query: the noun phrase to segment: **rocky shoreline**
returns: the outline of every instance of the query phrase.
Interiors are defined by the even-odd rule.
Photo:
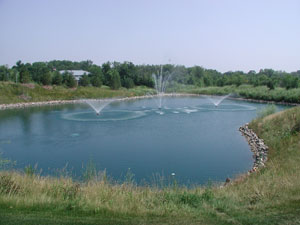
[[[0,104],[0,110],[13,109],[19,108],[34,107],[51,105],[68,104],[74,104],[81,103],[85,100],[81,99],[76,99],[78,100],[55,100],[51,101],[33,102],[26,102],[10,104]],[[115,98],[116,101],[123,101],[128,100],[139,99],[155,97],[155,95],[145,95],[141,96],[127,97],[119,98]],[[188,94],[172,93],[170,94],[164,94],[164,96],[171,96],[169,97],[176,96],[199,96],[195,94]],[[101,100],[105,101],[106,99],[104,98],[100,98],[102,99],[88,99],[91,100]]]
[[[245,125],[239,128],[239,130],[242,134],[247,140],[253,153],[254,162],[253,165],[252,169],[248,172],[251,173],[252,173],[256,171],[260,168],[266,167],[265,166],[265,164],[267,160],[268,148],[269,147],[265,145],[263,139],[260,139],[253,130],[248,127],[248,123],[245,124]]]
[[[50,101],[34,102],[26,102],[10,104],[0,104],[0,110],[29,107],[38,106],[54,105],[65,104],[71,104],[82,103],[83,99],[78,99],[76,100],[54,100]],[[239,98],[228,97],[228,99],[242,101],[254,102],[259,103],[263,103],[280,104],[285,105],[296,106],[300,105],[296,103],[278,102],[262,100]],[[162,95],[167,96],[212,96],[210,95],[200,94],[182,93],[168,93]],[[120,101],[135,99],[150,98],[156,96],[154,95],[145,95],[141,96],[127,97],[120,98],[116,98],[115,100]],[[99,99],[89,99],[92,100],[105,100],[105,98],[101,98]]]

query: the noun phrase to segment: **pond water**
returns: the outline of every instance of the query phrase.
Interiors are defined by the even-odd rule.
[[[15,167],[21,169],[29,165],[36,165],[43,175],[54,175],[64,167],[74,177],[78,178],[82,175],[83,167],[92,161],[98,170],[106,170],[107,174],[115,180],[122,181],[129,169],[134,174],[134,178],[137,183],[146,182],[157,182],[158,177],[164,176],[167,180],[174,172],[177,181],[182,184],[203,184],[209,181],[223,181],[228,177],[233,177],[250,169],[253,162],[251,151],[245,139],[237,129],[254,118],[258,110],[267,105],[226,99],[217,108],[205,97],[165,97],[163,101],[163,109],[157,109],[157,99],[153,98],[136,100],[130,100],[114,102],[105,107],[99,116],[86,104],[79,104],[38,107],[0,111],[0,151],[3,157],[17,162]],[[284,106],[279,106],[280,110]]]

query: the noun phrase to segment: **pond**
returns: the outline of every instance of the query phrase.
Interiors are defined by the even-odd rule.
[[[237,129],[254,118],[258,110],[267,105],[226,99],[216,108],[206,97],[164,97],[162,110],[157,108],[157,99],[152,98],[112,102],[104,108],[99,116],[86,104],[76,104],[36,107],[0,111],[0,149],[3,158],[7,158],[16,162],[15,168],[22,169],[29,165],[36,166],[42,175],[56,175],[64,170],[76,178],[81,177],[85,166],[91,162],[100,171],[106,170],[107,174],[115,180],[123,181],[129,169],[134,176],[135,181],[140,184],[144,182],[148,183],[155,182],[162,177],[168,179],[173,175],[180,184],[203,184],[209,181],[223,181],[228,177],[233,177],[250,169],[253,162],[251,151],[245,139]]]

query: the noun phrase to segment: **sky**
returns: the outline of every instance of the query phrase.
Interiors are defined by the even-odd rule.
[[[269,68],[290,72],[300,70],[300,0],[294,0],[0,0],[0,66],[5,64],[12,66],[19,60],[30,63],[38,61],[63,60],[70,60],[75,61],[90,60],[99,65],[108,61],[130,61],[136,64],[170,64],[190,66],[198,65],[208,69],[215,69],[222,72],[240,70],[245,71]]]

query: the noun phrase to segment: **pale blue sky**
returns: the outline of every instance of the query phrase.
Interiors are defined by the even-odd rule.
[[[156,64],[169,63],[190,66],[197,65],[222,71],[237,70],[248,71],[252,69],[271,68],[278,70],[295,71],[300,69],[300,0],[294,0],[128,0],[28,0],[0,0],[0,65],[5,64],[12,66],[19,59],[24,62],[47,61],[55,59],[80,61],[89,59],[98,64],[108,61],[131,61],[136,64]]]

